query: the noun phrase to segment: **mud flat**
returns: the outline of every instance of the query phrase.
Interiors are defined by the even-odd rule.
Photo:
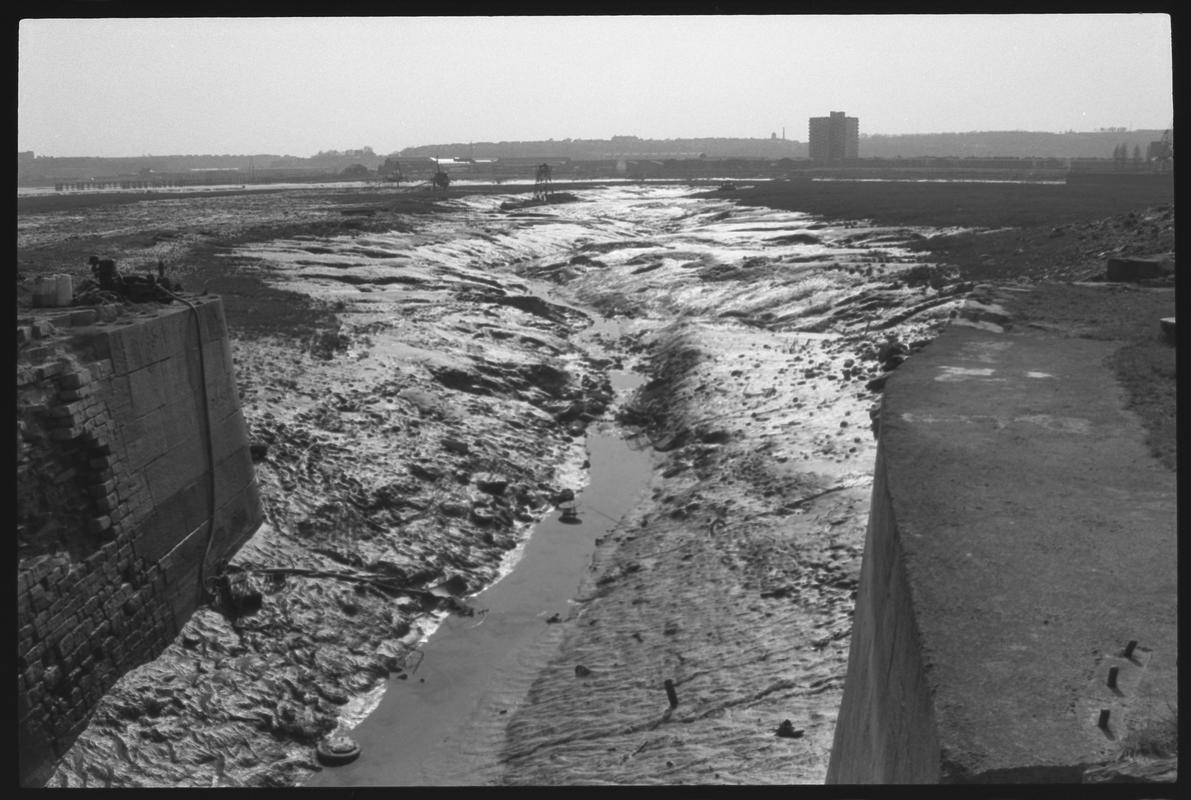
[[[460,767],[453,780],[490,783],[822,783],[840,698],[871,483],[873,449],[870,416],[883,375],[936,333],[971,286],[923,245],[947,237],[936,229],[742,206],[728,197],[693,197],[682,187],[627,186],[575,191],[576,203],[502,213],[508,194],[439,199],[417,212],[383,198],[306,191],[135,203],[79,219],[74,209],[18,217],[21,270],[33,272],[81,246],[144,265],[164,256],[190,286],[225,287],[244,412],[262,454],[256,469],[269,520],[234,562],[256,579],[266,599],[259,613],[232,621],[204,608],[159,659],[129,674],[106,697],[50,785],[173,786],[296,785],[319,771],[313,744],[336,728],[365,730],[369,714],[428,675],[427,633],[475,624],[480,598],[437,597],[429,589],[455,580],[471,595],[498,580],[562,490],[588,486],[586,431],[613,423],[644,430],[658,456],[650,490],[600,540],[571,607],[543,607],[532,669],[509,668],[478,707],[486,719],[474,741],[453,739],[435,755]],[[611,376],[627,366],[649,381],[630,397],[616,391]],[[404,711],[381,726],[404,736],[425,724],[421,711]],[[414,782],[452,782],[437,761]],[[618,320],[612,330],[592,327],[601,316]]]
[[[519,704],[526,689],[557,645],[564,618],[600,534],[618,524],[620,515],[633,506],[648,484],[652,468],[649,450],[635,449],[616,429],[605,424],[588,435],[589,481],[577,497],[581,518],[570,522],[554,514],[538,523],[511,572],[483,591],[466,600],[476,611],[467,615],[450,615],[419,649],[416,667],[402,684],[390,685],[379,707],[351,734],[362,748],[362,756],[351,764],[313,776],[304,786],[405,785],[476,785],[490,783],[501,773],[500,750],[506,715]]]

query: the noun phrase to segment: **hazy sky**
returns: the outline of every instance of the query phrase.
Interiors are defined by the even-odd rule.
[[[1037,15],[438,17],[24,19],[19,26],[18,149],[54,156],[112,156],[269,153],[302,156],[368,146],[381,154],[424,143],[640,136],[645,138],[781,136],[806,141],[808,118],[837,110],[859,118],[862,135],[986,130],[1089,131],[1104,127],[1166,129],[1173,117],[1170,19],[1162,14]]]

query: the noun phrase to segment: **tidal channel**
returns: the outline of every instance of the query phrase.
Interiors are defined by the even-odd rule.
[[[578,521],[564,520],[557,510],[536,525],[513,569],[499,581],[466,600],[476,611],[475,616],[450,615],[440,624],[410,662],[414,667],[404,680],[392,679],[377,709],[350,733],[362,749],[359,758],[347,765],[327,768],[307,780],[306,786],[478,785],[494,783],[500,774],[499,758],[507,720],[559,644],[570,605],[589,566],[598,539],[614,528],[645,492],[653,470],[650,448],[611,421],[598,421],[589,428],[586,443],[589,461],[589,484],[575,496]],[[613,371],[610,376],[618,398],[626,395],[644,380],[630,371]]]

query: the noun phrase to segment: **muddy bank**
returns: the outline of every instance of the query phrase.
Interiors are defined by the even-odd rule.
[[[331,730],[352,728],[389,692],[409,684],[421,639],[449,611],[468,618],[471,594],[493,581],[537,521],[553,513],[561,491],[585,486],[585,428],[615,418],[646,429],[661,458],[651,494],[600,544],[577,606],[551,627],[559,648],[506,719],[497,748],[505,768],[483,780],[503,783],[686,782],[821,782],[845,665],[850,610],[867,512],[872,453],[870,416],[882,375],[934,334],[970,287],[951,265],[913,248],[938,238],[937,230],[829,220],[688,195],[679,187],[623,187],[578,193],[579,201],[551,209],[500,210],[509,197],[447,198],[418,214],[340,193],[302,192],[127,204],[120,215],[56,212],[17,218],[21,269],[36,273],[84,247],[135,265],[166,259],[186,285],[223,292],[269,522],[235,560],[266,596],[261,612],[235,621],[201,610],[162,657],[125,677],[98,708],[91,726],[60,765],[51,785],[294,785],[320,769],[312,745]],[[653,382],[618,407],[607,371],[635,364]],[[594,349],[579,339],[598,313],[622,320]],[[679,703],[670,709],[664,681],[672,680]]]

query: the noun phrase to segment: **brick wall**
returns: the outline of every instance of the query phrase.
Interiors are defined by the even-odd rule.
[[[217,297],[194,298],[195,312],[182,303],[142,306],[132,312],[114,307],[39,309],[34,316],[18,317],[17,409],[18,425],[18,711],[21,783],[39,786],[83,727],[100,696],[126,671],[157,656],[204,599],[201,582],[254,533],[262,517],[234,375],[222,304]]]

